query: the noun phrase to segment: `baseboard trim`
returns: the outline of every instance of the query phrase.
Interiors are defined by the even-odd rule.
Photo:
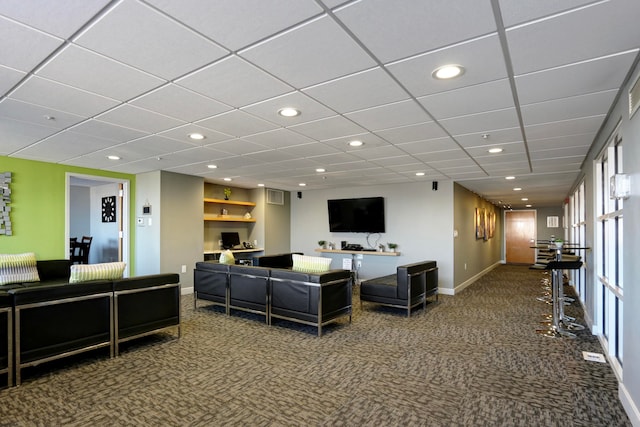
[[[182,287],[181,290],[181,295],[186,295],[193,294],[194,292],[194,287]]]
[[[624,408],[631,422],[634,427],[640,427],[640,411],[629,394],[626,388],[623,383],[619,383],[619,397]]]
[[[488,267],[457,286],[453,289],[449,288],[439,288],[438,291],[440,294],[447,295],[454,295],[460,292],[472,284],[480,278],[494,269],[499,266],[503,264],[503,261],[499,261],[494,264]]]

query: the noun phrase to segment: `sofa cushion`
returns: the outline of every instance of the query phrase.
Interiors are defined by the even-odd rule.
[[[293,254],[292,257],[293,261],[293,265],[292,270],[297,272],[314,273],[319,273],[329,271],[332,259],[325,257],[318,257]]]
[[[31,252],[30,253],[14,254],[0,254],[0,285],[30,282],[35,282],[40,281],[36,264],[35,254]]]
[[[80,264],[72,265],[69,283],[78,283],[99,280],[116,280],[122,278],[126,263],[122,262],[112,262],[110,263],[88,264]]]

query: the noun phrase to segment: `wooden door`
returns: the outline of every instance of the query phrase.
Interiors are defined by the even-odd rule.
[[[535,249],[530,247],[534,245],[535,241],[535,228],[536,218],[535,211],[507,211],[505,214],[505,221],[506,263],[511,264],[535,264]]]

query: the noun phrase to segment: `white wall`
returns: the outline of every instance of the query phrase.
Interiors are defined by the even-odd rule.
[[[93,238],[89,253],[89,264],[118,261],[118,222],[102,223],[102,198],[109,196],[116,196],[116,212],[119,208],[118,187],[118,183],[110,183],[100,186],[91,187],[90,192],[91,196],[90,223],[90,234]],[[78,239],[82,238],[79,234]]]
[[[136,275],[155,274],[160,272],[160,264],[161,232],[160,228],[161,212],[160,206],[161,198],[161,191],[160,171],[153,172],[136,175],[136,196],[135,201],[136,205],[135,210],[136,223],[135,238],[135,251]],[[151,215],[142,215],[142,207],[146,204],[151,204]],[[137,218],[143,218],[143,225],[137,224]]]
[[[365,233],[329,233],[327,200],[332,199],[381,196],[385,198],[385,210],[386,232],[380,235],[379,242],[386,245],[390,242],[398,244],[401,255],[397,257],[365,255],[359,277],[365,279],[394,273],[398,265],[427,260],[436,260],[439,268],[439,287],[453,288],[453,182],[439,182],[438,190],[434,192],[430,181],[423,183],[353,187],[325,190],[308,190],[302,192],[302,198],[291,196],[291,250],[303,252],[308,255],[319,255],[315,250],[318,246],[317,241],[322,240],[336,243],[338,249],[342,239],[368,247]],[[322,254],[333,258],[331,268],[342,268],[342,260],[346,255]],[[375,233],[369,240],[372,245],[377,241]]]

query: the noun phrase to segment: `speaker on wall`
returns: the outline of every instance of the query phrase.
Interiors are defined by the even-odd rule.
[[[297,198],[300,199],[302,198],[302,193],[303,192],[299,191],[297,193]]]
[[[433,191],[437,191],[438,187],[438,183],[437,181],[433,181],[432,184],[432,189]]]

